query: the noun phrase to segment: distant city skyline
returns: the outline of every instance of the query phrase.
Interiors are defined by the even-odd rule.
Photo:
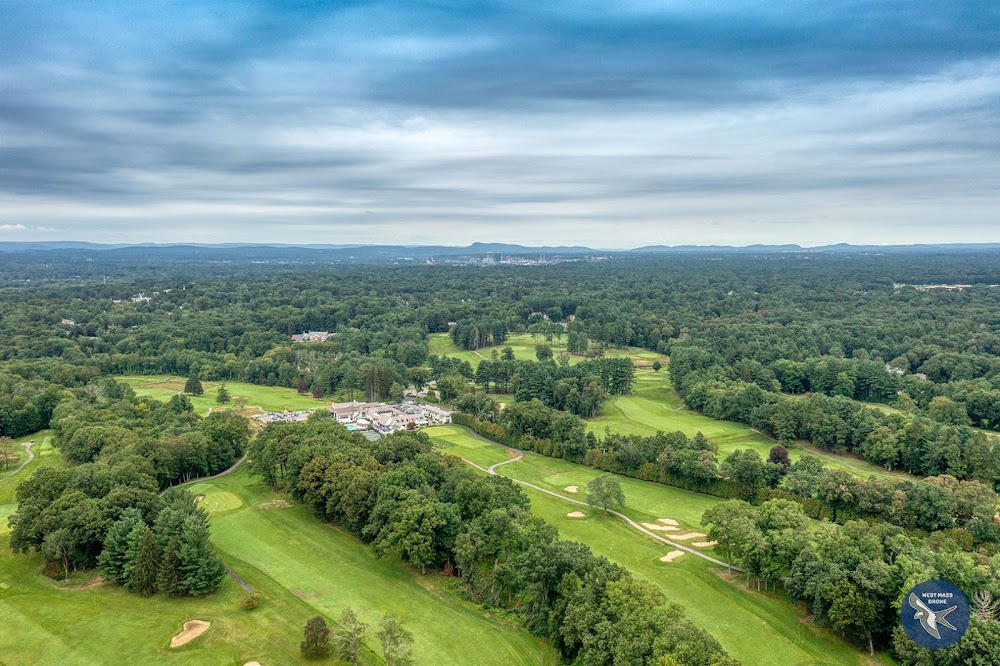
[[[861,3],[851,1],[706,4],[662,1],[422,3],[408,2],[269,3],[186,1],[167,3],[5,3],[0,30],[0,241],[353,243],[463,246],[478,241],[623,249],[646,245],[851,244],[1000,242],[1000,4],[986,0]]]

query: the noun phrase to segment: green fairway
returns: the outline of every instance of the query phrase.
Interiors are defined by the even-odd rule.
[[[16,440],[18,443],[32,440],[36,441],[31,450],[35,455],[33,460],[29,463],[18,473],[4,481],[0,482],[0,506],[15,503],[15,488],[25,479],[29,477],[38,467],[45,466],[61,468],[66,466],[58,452],[52,445],[53,436],[51,430],[43,430]],[[6,520],[0,519],[0,529],[6,529]],[[23,463],[24,456],[20,459]],[[5,472],[0,476],[6,476]]]
[[[511,335],[503,345],[485,348],[473,351],[459,349],[451,340],[447,333],[435,333],[428,336],[428,348],[430,354],[445,355],[468,361],[475,369],[481,360],[492,358],[493,349],[499,354],[503,347],[510,347],[516,359],[525,360],[536,360],[535,347],[544,344],[550,346],[556,355],[566,351],[566,336],[548,343],[540,336],[535,338],[526,333]],[[668,360],[665,355],[635,347],[607,348],[604,355],[610,357],[626,356],[631,357],[638,367],[649,367],[656,359],[664,363]],[[582,355],[570,355],[570,364],[576,364],[585,359]]]
[[[307,394],[301,394],[293,389],[280,387],[264,386],[240,382],[225,382],[226,387],[233,399],[246,397],[248,406],[257,407],[265,411],[274,412],[329,408],[331,400],[317,399]],[[117,379],[129,384],[139,397],[150,397],[166,402],[174,395],[183,391],[186,379],[181,377],[157,376],[125,376]],[[222,406],[216,402],[217,391],[222,382],[203,382],[204,394],[200,396],[188,396],[199,415],[206,415],[211,409],[230,408],[234,407],[234,401]]]
[[[666,564],[658,559],[673,549],[644,535],[617,518],[551,496],[522,485],[531,498],[533,512],[557,526],[564,537],[588,544],[593,550],[629,568],[634,573],[658,586],[669,600],[684,604],[692,620],[721,640],[726,649],[746,664],[805,665],[833,664],[856,665],[865,663],[862,654],[834,635],[802,621],[802,614],[782,596],[755,593],[741,586],[739,577],[729,582],[721,568],[688,554]],[[678,530],[661,532],[666,538],[702,529],[700,521],[703,512],[722,499],[617,475],[627,501],[623,512],[638,521],[652,523],[663,517],[678,521]],[[497,468],[498,474],[525,481],[586,502],[586,483],[603,472],[562,460],[527,453],[523,460]],[[425,430],[443,450],[485,466],[509,459],[509,454],[501,445],[490,445],[464,429],[446,425]],[[685,544],[719,557],[713,548],[697,548],[698,537],[682,540]],[[568,517],[569,512],[583,511],[585,518]],[[758,640],[761,635],[769,636],[767,641]],[[576,493],[566,490],[575,486]]]
[[[375,628],[384,612],[394,612],[413,634],[415,663],[428,665],[556,664],[555,650],[516,625],[504,623],[475,606],[461,600],[452,590],[458,579],[434,575],[422,575],[393,561],[377,559],[370,548],[338,528],[322,523],[302,506],[288,506],[284,494],[275,493],[240,470],[229,476],[196,486],[209,486],[238,495],[244,504],[242,509],[212,516],[213,538],[228,559],[238,559],[255,568],[317,610],[335,619],[346,606],[354,607],[362,620]],[[375,643],[372,630],[368,642]]]
[[[637,371],[633,394],[609,398],[602,407],[601,414],[585,423],[587,430],[603,437],[606,429],[616,433],[650,436],[659,431],[668,432],[681,431],[689,437],[701,432],[718,447],[720,461],[737,449],[754,449],[765,459],[776,442],[742,424],[717,420],[687,409],[670,384],[668,370],[664,368],[658,372],[641,369]],[[846,470],[862,478],[872,475],[895,478],[908,478],[906,473],[889,472],[858,457],[831,453],[814,448],[807,442],[799,442],[788,449],[793,462],[806,453],[821,456],[828,466]]]
[[[319,521],[307,511],[249,477],[242,469],[224,478],[192,484],[189,488],[212,514],[213,538],[227,563],[264,596],[260,608],[248,613],[238,605],[246,593],[227,576],[218,593],[197,598],[173,599],[158,595],[144,599],[95,578],[93,572],[74,574],[67,585],[40,575],[41,557],[15,555],[9,550],[7,517],[15,511],[14,490],[39,465],[63,465],[45,433],[35,433],[37,458],[23,471],[0,485],[0,637],[0,662],[7,666],[57,663],[69,665],[118,664],[126,654],[130,663],[242,664],[255,659],[266,665],[310,663],[299,657],[298,645],[307,618],[322,613],[333,623],[347,605],[355,608],[368,625],[367,644],[377,646],[376,632],[383,612],[395,612],[415,637],[415,664],[556,664],[555,650],[518,627],[461,600],[452,589],[458,580],[435,575],[422,576],[409,567],[380,559],[354,537]],[[209,620],[212,628],[186,646],[169,649],[170,640],[189,619]],[[368,656],[364,664],[380,663],[377,657]]]

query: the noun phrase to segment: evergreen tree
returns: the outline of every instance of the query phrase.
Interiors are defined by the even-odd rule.
[[[131,575],[127,586],[129,590],[137,593],[142,596],[149,596],[157,591],[157,578],[160,562],[160,550],[152,531],[144,522],[135,527],[141,533],[136,559],[132,568]]]
[[[120,519],[114,523],[108,531],[104,541],[104,546],[98,559],[98,566],[106,577],[123,585],[130,579],[125,574],[127,566],[127,554],[129,546],[129,539],[132,531],[142,521],[139,509],[130,507],[123,512]]]
[[[308,621],[305,627],[304,634],[304,639],[300,644],[300,650],[305,657],[319,658],[329,655],[330,645],[330,631],[325,620],[322,616],[315,616]]]
[[[171,537],[164,548],[157,576],[157,586],[160,591],[171,596],[176,596],[183,593],[180,586],[181,578],[181,564],[179,553],[181,545],[178,537]]]
[[[179,592],[190,595],[196,595],[215,591],[225,575],[225,567],[213,550],[209,537],[209,529],[203,513],[191,514],[185,519],[181,535],[178,556],[181,575],[178,587]]]
[[[216,402],[220,404],[226,404],[231,401],[231,397],[223,382],[218,389],[216,398]]]
[[[204,390],[201,382],[197,374],[193,372],[187,380],[183,391],[192,395],[199,396],[203,394]]]

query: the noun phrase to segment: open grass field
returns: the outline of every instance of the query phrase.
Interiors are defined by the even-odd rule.
[[[468,361],[475,369],[481,360],[490,359],[493,349],[499,353],[502,348],[510,346],[516,359],[527,360],[536,360],[535,347],[541,344],[548,344],[556,355],[566,351],[565,334],[561,340],[553,339],[552,344],[546,343],[543,337],[534,338],[528,333],[511,335],[503,345],[493,348],[486,348],[473,351],[462,350],[455,346],[447,333],[435,333],[428,336],[429,354],[446,355]],[[665,355],[635,347],[607,348],[604,354],[609,357],[630,356],[638,367],[649,367],[656,359],[664,363],[668,360]],[[578,355],[570,355],[570,364],[580,363],[585,357]]]
[[[557,526],[563,537],[586,543],[595,551],[629,568],[632,572],[658,586],[669,600],[685,605],[690,618],[716,636],[731,653],[748,664],[801,665],[866,664],[862,654],[836,636],[802,621],[802,614],[783,597],[750,592],[735,581],[728,581],[720,568],[687,554],[669,563],[659,561],[671,548],[641,534],[620,520],[525,487],[531,499],[533,512]],[[663,532],[666,537],[701,529],[700,519],[703,512],[721,499],[639,480],[618,476],[626,496],[625,513],[639,522],[653,522],[661,518],[672,518],[679,523],[677,532]],[[586,483],[601,472],[559,459],[527,453],[523,460],[497,468],[498,473],[543,487],[577,499],[586,500]],[[442,426],[425,429],[433,441],[446,452],[469,459],[484,467],[508,459],[508,451],[454,426]],[[582,518],[570,518],[567,513],[580,510],[586,515]],[[718,556],[711,548],[701,548],[704,552]],[[685,540],[690,547],[699,539]],[[576,494],[565,489],[576,486]]]
[[[227,389],[234,400],[239,397],[245,397],[249,406],[258,407],[265,411],[278,412],[287,410],[291,411],[329,407],[331,401],[327,399],[317,399],[307,394],[300,394],[292,388],[261,386],[240,382],[225,382]],[[150,397],[166,402],[174,395],[182,391],[187,378],[163,376],[125,376],[117,379],[129,384],[139,397]],[[204,415],[213,409],[232,408],[234,403],[222,405],[216,402],[216,395],[221,382],[207,382],[202,382],[204,390],[203,396],[189,396],[197,414]]]
[[[742,424],[717,420],[687,409],[670,384],[668,370],[664,368],[658,372],[641,369],[637,371],[634,389],[632,395],[612,397],[604,403],[600,416],[587,420],[586,429],[601,437],[607,427],[611,432],[649,436],[659,431],[669,432],[681,431],[690,437],[700,432],[719,447],[719,461],[737,449],[754,449],[765,458],[776,442]],[[889,472],[878,466],[868,463],[859,457],[829,453],[813,447],[807,442],[799,442],[788,450],[793,461],[807,453],[819,456],[831,467],[844,469],[862,478],[873,475],[896,478],[911,478],[906,473]]]

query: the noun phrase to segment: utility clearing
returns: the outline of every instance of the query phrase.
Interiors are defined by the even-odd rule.
[[[170,644],[170,648],[175,648],[180,647],[193,640],[202,634],[210,628],[211,622],[200,620],[191,620],[184,623],[183,630],[172,638]]]

